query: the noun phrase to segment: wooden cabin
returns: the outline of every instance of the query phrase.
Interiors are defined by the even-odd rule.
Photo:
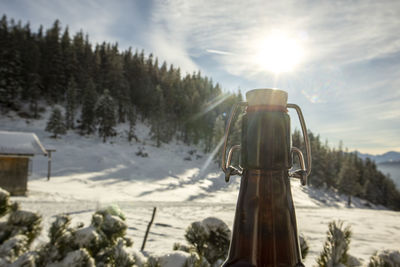
[[[35,155],[47,155],[46,150],[40,142],[37,136],[33,133],[0,131],[0,187],[8,191],[12,195],[26,195],[28,177],[31,167],[31,158]]]

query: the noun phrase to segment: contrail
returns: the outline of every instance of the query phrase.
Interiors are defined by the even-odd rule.
[[[206,52],[211,53],[223,55],[233,55],[233,53],[225,51],[210,49],[206,49]]]

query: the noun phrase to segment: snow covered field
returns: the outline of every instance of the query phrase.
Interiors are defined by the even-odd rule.
[[[28,184],[29,192],[28,197],[13,197],[13,201],[19,201],[24,209],[37,211],[44,216],[44,229],[48,229],[56,214],[63,213],[70,213],[76,222],[83,221],[86,225],[97,208],[117,203],[126,215],[129,228],[128,235],[134,239],[134,248],[139,249],[154,206],[158,208],[155,220],[146,245],[146,251],[150,253],[163,253],[171,251],[174,242],[184,242],[184,231],[191,222],[213,216],[222,219],[232,228],[237,194],[240,180],[236,178],[226,185],[221,172],[213,162],[209,160],[210,155],[202,153],[200,149],[186,146],[173,142],[160,148],[154,147],[149,137],[148,128],[140,123],[136,132],[141,142],[129,144],[124,137],[124,126],[117,129],[122,135],[105,144],[97,137],[82,137],[72,132],[58,140],[49,138],[49,133],[44,132],[46,119],[28,123],[24,120],[12,116],[0,118],[0,130],[35,132],[45,147],[53,147],[58,151],[53,154],[52,175],[51,180],[47,182],[47,157],[37,156],[33,159],[33,170]],[[322,248],[329,221],[340,219],[352,225],[353,235],[350,253],[366,261],[378,249],[400,249],[400,213],[386,210],[381,207],[367,207],[364,201],[355,199],[353,208],[346,208],[346,197],[310,188],[301,187],[297,181],[292,181],[292,186],[299,229],[308,239],[310,250],[305,262],[306,266],[312,266]],[[141,149],[148,153],[148,158],[143,158],[135,154]],[[37,243],[47,238],[44,230]]]

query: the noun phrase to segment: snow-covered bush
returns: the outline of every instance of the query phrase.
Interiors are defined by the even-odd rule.
[[[36,213],[20,210],[17,203],[11,203],[9,199],[9,193],[6,191],[0,188],[0,218],[8,214],[8,218],[0,223],[0,266],[8,265],[12,263],[21,255],[28,251],[32,242],[39,234],[41,230],[41,225],[42,217]]]
[[[108,246],[101,250],[95,257],[96,262],[96,266],[119,266],[124,267],[133,266],[135,263],[134,257],[126,249],[127,243],[123,238],[118,238],[115,245]]]
[[[133,243],[130,239],[125,237],[127,226],[125,222],[125,216],[119,208],[118,206],[111,206],[97,211],[92,217],[92,221],[90,226],[81,230],[78,234],[86,238],[87,245],[80,243],[89,249],[94,257],[96,262],[96,266],[133,266],[135,262],[133,256],[126,251],[126,247],[131,247]]]
[[[175,251],[175,252],[167,254],[159,258],[158,261],[161,267],[184,267],[186,264],[187,259],[190,258],[190,254],[182,251]]]
[[[362,259],[356,258],[356,257],[349,254],[348,256],[347,265],[347,266],[351,267],[355,267],[362,266]]]
[[[139,147],[137,152],[135,154],[138,156],[145,158],[149,156],[147,152],[145,151],[145,147]]]
[[[352,233],[349,225],[344,228],[342,221],[333,221],[328,224],[327,238],[324,244],[323,250],[317,260],[318,266],[323,267],[337,267],[348,266],[348,259],[349,255],[347,253],[349,246]]]
[[[384,251],[376,252],[370,259],[370,261],[368,267],[400,267],[400,251],[390,250],[382,250]]]
[[[193,249],[194,248],[185,244],[182,244],[178,242],[175,242],[173,245],[173,250],[177,250],[186,252],[190,253]]]
[[[207,246],[206,245],[208,239],[209,233],[206,228],[200,221],[198,221],[191,223],[191,224],[186,230],[185,237],[188,242],[192,245],[200,255],[204,255],[204,252]]]
[[[71,223],[71,218],[67,215],[58,215],[55,220],[52,224],[49,230],[49,243],[43,245],[38,251],[38,256],[36,260],[37,265],[41,266],[45,266],[49,264],[56,263],[60,263],[69,253],[79,249],[75,241],[76,228],[70,227]]]
[[[197,253],[193,251],[189,253],[187,252],[177,250],[170,253],[160,256],[150,256],[146,264],[146,267],[210,267],[210,265],[205,259],[201,259]]]
[[[126,218],[125,214],[122,211],[118,205],[111,205],[104,208],[97,212],[97,213],[101,212],[99,213],[105,212],[110,214],[111,215],[116,216],[122,219],[123,220],[127,219]]]
[[[97,229],[100,234],[105,236],[107,241],[109,245],[115,245],[118,238],[123,238],[126,232],[127,226],[124,221],[126,217],[121,213],[112,208],[107,208],[97,211],[93,216],[91,225]],[[131,242],[127,240],[128,244]]]
[[[20,234],[24,235],[28,238],[27,245],[30,245],[35,238],[39,235],[42,229],[41,225],[42,219],[41,215],[34,212],[19,210],[19,207],[15,202],[12,206],[11,211],[8,218],[6,231],[10,232],[10,236],[14,236]]]
[[[38,255],[38,253],[34,251],[28,251],[22,255],[15,261],[9,266],[12,267],[37,267],[36,262]],[[1,258],[0,261],[0,266],[4,266],[1,263]]]
[[[78,229],[75,233],[74,239],[79,248],[86,248],[92,255],[96,255],[100,248],[103,242],[102,241],[103,237],[97,232],[96,228],[91,225],[90,226]]]
[[[120,267],[129,266],[133,266],[135,262],[135,261],[132,255],[126,250],[127,244],[125,240],[121,238],[118,238],[116,246],[113,247],[113,252],[111,255],[112,261],[115,266],[122,266]]]
[[[10,193],[5,190],[1,188],[0,189],[0,217],[1,217],[6,214],[9,210],[10,206],[11,206],[9,201]]]
[[[209,217],[201,221],[193,222],[186,230],[185,238],[195,249],[202,260],[203,256],[210,264],[214,264],[220,259],[224,260],[227,256],[229,247],[231,232],[227,225],[221,220],[217,218],[213,217]]]
[[[72,266],[87,267],[95,267],[95,264],[93,259],[87,251],[88,250],[82,249],[77,249],[79,250],[72,251],[68,253],[67,254],[62,260],[58,262],[54,262],[47,265],[49,267],[68,267]]]
[[[148,257],[148,258],[145,266],[148,267],[161,267],[161,265],[159,261],[159,258],[155,256],[152,256]]]
[[[25,250],[18,254],[20,256],[15,262],[21,264],[15,266],[117,266],[125,267],[134,265],[135,261],[133,255],[125,249],[133,244],[131,240],[125,237],[127,227],[122,218],[126,218],[119,208],[114,206],[97,211],[92,217],[92,221],[90,225],[85,228],[83,224],[73,227],[71,225],[71,218],[67,215],[58,215],[49,230],[49,242],[43,245],[35,252],[22,254]]]
[[[142,252],[134,249],[133,250],[132,248],[131,253],[135,261],[135,266],[140,267],[145,267],[147,262],[148,258],[144,256]]]
[[[299,238],[301,253],[302,254],[302,258],[305,259],[308,253],[309,248],[307,240],[305,236],[303,235],[305,234],[300,233]]]
[[[24,235],[17,235],[10,238],[3,243],[0,247],[0,257],[6,262],[11,263],[28,249],[28,238]]]

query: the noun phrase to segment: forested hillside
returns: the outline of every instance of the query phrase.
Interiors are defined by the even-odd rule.
[[[342,141],[337,148],[333,148],[328,145],[327,140],[324,144],[320,139],[320,136],[309,132],[312,154],[312,161],[313,165],[309,180],[311,184],[317,187],[322,187],[336,189],[340,192],[349,196],[349,201],[351,201],[351,196],[356,196],[367,200],[375,204],[380,204],[396,210],[400,210],[400,193],[396,188],[394,182],[377,169],[376,163],[368,158],[364,160],[357,156],[357,152],[349,153],[346,148],[344,151]],[[304,149],[301,133],[296,129],[292,135],[293,145]]]
[[[67,27],[62,29],[58,20],[47,31],[41,26],[36,33],[31,30],[29,24],[16,23],[4,15],[0,22],[0,106],[3,113],[9,110],[17,111],[22,117],[39,118],[42,108],[40,102],[52,105],[58,104],[65,108],[65,129],[77,129],[82,134],[91,134],[97,131],[104,139],[115,134],[113,128],[116,124],[128,121],[131,125],[130,138],[134,138],[134,125],[136,119],[146,120],[151,124],[153,136],[158,146],[163,142],[169,142],[174,136],[188,144],[200,142],[207,152],[215,145],[213,137],[214,125],[218,116],[228,113],[233,103],[241,100],[241,94],[223,93],[218,83],[214,83],[210,78],[202,76],[200,72],[182,75],[180,68],[160,61],[150,53],[147,57],[143,51],[120,51],[117,44],[104,43],[94,45],[90,43],[89,36],[81,31],[71,36]],[[20,108],[22,103],[29,103],[29,111]]]
[[[10,20],[4,15],[0,22],[0,109],[3,114],[13,110],[21,117],[32,119],[39,119],[44,108],[49,105],[54,107],[52,116],[46,128],[56,136],[70,130],[76,131],[83,135],[99,134],[104,141],[116,134],[114,127],[119,123],[129,122],[128,141],[136,138],[134,126],[137,118],[150,124],[152,137],[158,147],[174,138],[188,144],[198,144],[206,153],[214,150],[221,142],[228,113],[234,103],[243,100],[240,91],[236,94],[223,92],[219,84],[204,76],[200,72],[183,75],[177,66],[169,65],[165,62],[159,63],[157,58],[150,54],[130,50],[120,51],[117,44],[104,43],[93,45],[82,31],[71,36],[67,26],[63,30],[58,19],[48,30],[41,27],[36,31],[30,30],[30,25]],[[396,189],[394,183],[378,170],[375,163],[368,159],[362,160],[356,154],[344,152],[341,145],[336,149],[321,142],[319,136],[310,133],[313,161],[313,168],[310,178],[310,183],[315,186],[337,189],[346,195],[364,198],[376,204],[380,204],[396,209],[400,209],[400,194]],[[293,144],[298,147],[303,147],[300,131],[294,131]],[[240,135],[239,123],[236,124],[232,141],[238,143]]]

